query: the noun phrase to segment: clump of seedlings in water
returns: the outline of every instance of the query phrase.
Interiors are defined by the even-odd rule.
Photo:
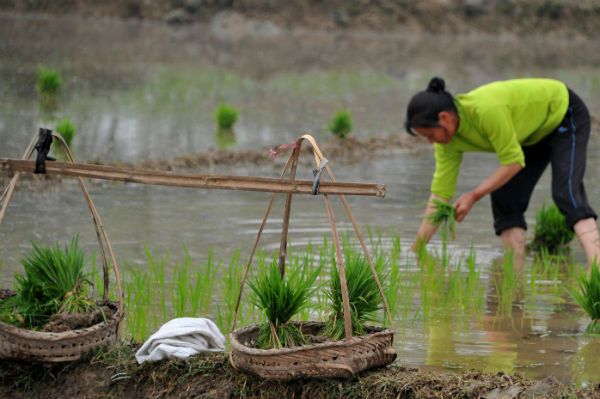
[[[343,139],[348,136],[352,129],[352,122],[350,114],[348,110],[344,110],[338,112],[334,114],[331,121],[328,126],[329,131],[335,136]]]
[[[234,107],[227,104],[220,104],[215,113],[215,117],[217,124],[218,130],[231,131],[238,117],[238,111]]]
[[[442,234],[444,238],[447,238],[447,233],[450,233],[450,236],[453,240],[455,237],[455,231],[456,211],[454,207],[448,203],[437,198],[434,198],[432,201],[434,208],[434,212],[429,215],[428,218],[429,221],[436,226],[442,226]]]
[[[352,334],[358,336],[367,334],[367,323],[376,321],[378,312],[382,309],[382,298],[368,262],[364,255],[347,247],[344,252],[345,262],[345,271],[347,283],[352,327]],[[323,335],[334,340],[339,340],[345,337],[345,327],[341,286],[337,265],[332,264],[329,289],[326,293],[331,311],[322,332]],[[377,270],[378,276],[382,284],[387,280],[383,278],[381,270]],[[336,262],[332,256],[332,263]]]
[[[5,322],[29,329],[41,329],[53,315],[60,313],[72,314],[89,312],[94,306],[94,302],[88,297],[88,289],[90,284],[84,273],[84,253],[79,249],[77,237],[74,237],[69,245],[63,249],[58,243],[53,247],[41,247],[34,243],[32,251],[22,259],[25,275],[16,275],[16,294],[0,302],[0,319]]]
[[[307,344],[309,342],[298,326],[291,321],[293,317],[305,308],[310,305],[309,300],[317,288],[315,282],[320,272],[320,267],[309,272],[307,263],[281,276],[276,260],[260,272],[255,282],[248,282],[253,295],[252,300],[253,304],[263,311],[267,321],[260,326],[257,342],[257,347],[263,349],[291,347]]]
[[[586,333],[593,334],[600,334],[600,272],[597,263],[593,263],[589,277],[584,274],[580,276],[578,283],[578,290],[571,290],[571,295],[575,300],[591,318],[591,322],[586,329]]]
[[[529,248],[537,252],[546,251],[550,254],[567,254],[570,252],[569,243],[574,239],[574,232],[567,228],[564,216],[555,204],[551,204],[548,208],[544,203],[536,215],[535,233],[533,241],[529,244]]]
[[[44,97],[51,97],[56,95],[61,87],[62,81],[60,74],[57,70],[41,66],[38,70],[36,88],[39,94]]]
[[[70,147],[75,136],[76,130],[75,126],[69,118],[65,118],[59,121],[56,127],[56,131],[61,135],[69,147]]]

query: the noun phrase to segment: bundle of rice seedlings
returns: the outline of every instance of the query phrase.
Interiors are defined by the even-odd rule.
[[[593,334],[600,334],[600,272],[597,264],[595,262],[592,266],[589,278],[584,274],[579,277],[578,286],[578,290],[571,290],[571,294],[574,299],[584,310],[591,317],[591,322],[586,329],[586,333]]]
[[[346,246],[344,250],[345,264],[345,271],[348,289],[352,329],[352,334],[358,336],[365,335],[367,323],[376,321],[378,312],[382,309],[383,301],[367,260],[363,254]],[[328,291],[326,293],[332,311],[324,327],[322,334],[334,340],[339,340],[345,337],[345,326],[343,312],[343,304],[339,272],[334,258],[332,257],[331,277]],[[380,269],[381,263],[377,263],[376,267],[380,281],[384,284],[384,293],[386,290],[385,279]]]
[[[55,69],[49,68],[43,66],[38,69],[37,78],[36,88],[39,94],[43,96],[53,96],[57,94],[62,84],[62,80],[59,72]]]
[[[16,295],[5,300],[0,303],[0,319],[7,322],[26,328],[35,329],[42,327],[54,313],[82,313],[90,311],[94,306],[87,293],[87,289],[90,284],[84,274],[84,254],[78,247],[78,238],[74,237],[69,246],[62,249],[58,243],[53,247],[41,247],[33,243],[33,250],[25,256],[22,262],[25,271],[25,275],[16,275]]]
[[[455,210],[454,206],[453,206],[448,203],[437,198],[434,198],[432,201],[435,208],[434,212],[429,215],[428,218],[429,221],[436,226],[442,226],[442,235],[445,237],[449,231],[452,240],[455,238],[455,223],[456,219]]]
[[[249,282],[249,286],[253,292],[251,302],[265,313],[267,321],[260,326],[257,342],[257,348],[267,349],[300,346],[308,342],[299,327],[290,322],[291,318],[310,305],[309,300],[317,288],[314,284],[320,272],[320,267],[310,271],[306,263],[292,270],[282,278],[275,258],[267,269],[260,272],[255,282]]]
[[[567,254],[570,250],[568,245],[574,237],[574,232],[568,229],[566,224],[564,215],[560,211],[554,203],[547,208],[544,203],[537,213],[534,238],[528,247],[537,252],[545,250],[550,254]]]

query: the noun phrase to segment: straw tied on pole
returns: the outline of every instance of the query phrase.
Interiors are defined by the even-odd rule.
[[[357,195],[383,197],[385,193],[385,185],[374,184],[337,182],[328,161],[323,155],[313,137],[307,134],[302,136],[292,144],[281,146],[271,152],[272,157],[285,150],[292,150],[279,179],[259,177],[189,174],[68,162],[57,162],[48,157],[49,146],[43,144],[58,136],[47,129],[40,129],[37,148],[38,154],[36,161],[9,159],[0,159],[0,170],[12,172],[16,178],[22,173],[42,173],[83,178],[89,178],[179,187],[257,191],[272,193],[244,272],[237,299],[231,333],[232,349],[230,360],[234,367],[256,374],[264,378],[284,380],[301,377],[320,376],[350,376],[362,370],[391,363],[397,357],[393,348],[393,330],[373,327],[368,329],[368,334],[360,337],[353,337],[350,303],[343,256],[331,202],[330,195],[338,195],[366,258],[381,297],[387,319],[392,327],[392,317],[374,264],[345,195]],[[335,249],[335,257],[340,281],[345,332],[345,339],[333,342],[329,341],[290,348],[274,349],[258,349],[250,346],[257,329],[255,325],[235,331],[238,312],[243,290],[254,255],[277,193],[284,193],[286,197],[278,263],[280,275],[284,279],[287,250],[287,240],[293,194],[322,195]],[[313,181],[295,179],[301,147],[304,142],[308,142],[312,148],[316,165]],[[315,334],[323,323],[307,322],[298,324],[301,330],[308,334]],[[4,205],[0,212],[0,221],[6,209]],[[325,174],[329,177],[330,181],[322,181]],[[12,196],[12,188],[7,195]],[[5,206],[10,198],[5,198]],[[289,168],[289,177],[285,177]]]

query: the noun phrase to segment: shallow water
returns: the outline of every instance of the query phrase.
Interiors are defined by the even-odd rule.
[[[401,132],[405,102],[435,74],[445,77],[452,92],[459,92],[487,81],[517,76],[548,76],[563,79],[588,102],[593,114],[600,115],[600,50],[597,42],[583,38],[533,37],[526,40],[517,37],[348,34],[317,32],[290,32],[249,28],[241,33],[217,25],[172,28],[153,23],[0,16],[0,157],[19,157],[39,125],[52,126],[57,117],[70,117],[78,128],[74,149],[79,159],[136,161],[177,156],[220,146],[212,115],[219,102],[229,102],[240,110],[233,149],[262,148],[288,142],[308,130],[320,141],[328,139],[324,127],[333,112],[346,107],[353,114],[355,134],[363,137]],[[586,319],[565,293],[541,282],[532,303],[514,305],[511,317],[497,317],[491,280],[491,263],[502,251],[492,229],[488,199],[476,205],[466,222],[457,226],[457,240],[450,245],[456,252],[475,246],[487,302],[482,312],[401,323],[398,327],[397,346],[400,364],[440,368],[517,371],[534,378],[552,374],[561,380],[582,383],[600,380],[599,341],[582,335]],[[89,187],[120,260],[144,266],[143,245],[177,256],[185,244],[194,259],[204,259],[210,248],[224,261],[237,249],[248,254],[270,194],[165,188],[128,184],[96,182]],[[400,233],[405,251],[418,226],[433,167],[432,154],[398,150],[355,165],[332,165],[339,180],[385,183],[388,188],[386,198],[350,198],[350,203],[359,222],[385,234]],[[49,190],[18,190],[0,232],[0,257],[4,262],[1,285],[9,285],[19,260],[32,239],[49,244],[78,232],[86,250],[95,251],[95,236],[89,215],[75,182],[65,182]],[[290,241],[295,248],[320,240],[329,230],[322,198],[300,196],[293,201]],[[65,86],[55,112],[41,112],[35,92],[35,72],[41,63],[61,69]],[[466,155],[457,192],[464,192],[478,183],[496,167],[492,155]],[[591,178],[600,170],[599,141],[593,135],[588,153],[588,194],[595,209],[600,209],[600,191]],[[263,249],[278,249],[284,199],[279,198],[272,218],[263,235]],[[276,176],[280,173],[275,166],[244,166],[197,171],[201,173]],[[536,188],[527,217],[531,225],[542,202],[550,199],[550,180],[547,172]],[[338,203],[335,210],[342,231],[351,229]],[[299,170],[299,178],[310,178],[311,170]],[[579,249],[574,246],[578,260],[583,260]]]

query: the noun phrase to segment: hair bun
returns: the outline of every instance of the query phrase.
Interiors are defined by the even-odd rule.
[[[436,93],[443,93],[445,90],[445,81],[441,78],[437,77],[433,77],[430,81],[427,87],[427,91],[433,92]]]

